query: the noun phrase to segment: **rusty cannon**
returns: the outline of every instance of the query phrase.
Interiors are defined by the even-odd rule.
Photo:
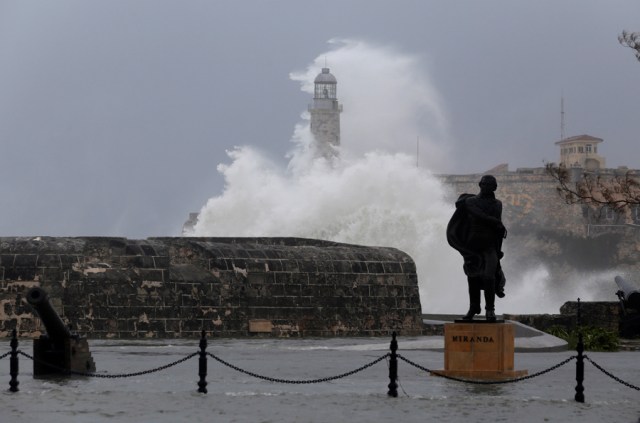
[[[73,372],[88,373],[95,372],[96,368],[86,339],[71,331],[64,323],[51,304],[48,293],[40,287],[34,287],[27,292],[26,299],[36,312],[45,328],[46,333],[33,341],[34,363],[33,373],[34,377],[49,375],[69,374]]]
[[[622,312],[620,323],[620,334],[624,337],[635,337],[640,335],[640,289],[628,282],[620,276],[616,276],[614,280],[619,289],[616,293],[619,299]]]
[[[616,294],[626,308],[631,308],[640,311],[640,289],[639,289],[628,282],[620,276],[616,276],[614,279],[619,289]]]

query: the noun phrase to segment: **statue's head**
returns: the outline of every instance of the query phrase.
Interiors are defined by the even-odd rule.
[[[495,177],[491,175],[484,175],[481,179],[479,183],[479,185],[482,191],[487,192],[495,192],[497,188],[497,181]]]

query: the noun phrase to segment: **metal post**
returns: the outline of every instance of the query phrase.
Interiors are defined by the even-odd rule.
[[[207,384],[206,380],[207,372],[207,364],[206,349],[207,345],[206,334],[204,330],[201,331],[201,337],[199,345],[200,349],[199,354],[199,374],[198,372],[200,378],[198,384],[199,387],[198,390],[199,393],[206,393],[208,392],[206,388]]]
[[[397,389],[398,386],[396,382],[397,380],[397,353],[398,346],[396,338],[396,332],[392,332],[392,340],[390,346],[391,352],[390,356],[389,371],[389,376],[390,382],[388,385],[388,396],[396,397],[398,396]]]
[[[18,386],[19,382],[17,378],[19,372],[18,349],[17,351],[18,345],[17,332],[15,327],[12,332],[12,338],[10,342],[11,351],[10,354],[10,373],[11,379],[9,385],[10,385],[9,392],[18,392],[19,390]]]
[[[583,356],[584,349],[583,336],[581,326],[581,307],[580,300],[578,297],[577,325],[578,335],[578,340],[576,349],[577,351],[576,374],[576,378],[577,384],[575,389],[576,393],[574,399],[578,402],[584,403],[585,400],[583,383],[584,379],[584,354]]]

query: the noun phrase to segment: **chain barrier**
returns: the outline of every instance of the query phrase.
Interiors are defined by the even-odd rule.
[[[388,353],[357,369],[341,374],[334,376],[316,379],[306,380],[292,380],[275,378],[261,375],[245,370],[225,361],[211,353],[207,352],[206,354],[220,363],[232,369],[250,376],[271,382],[287,384],[313,384],[331,381],[350,376],[366,369],[374,365],[390,356],[390,354]]]
[[[588,361],[595,367],[603,373],[614,380],[630,388],[640,391],[640,387],[636,386],[621,379],[606,370],[599,365],[586,355],[583,357]]]
[[[66,369],[53,365],[42,360],[37,359],[30,355],[21,351],[18,351],[19,354],[33,361],[66,374],[70,374],[80,376],[99,378],[123,378],[139,376],[154,373],[169,368],[186,361],[198,355],[198,352],[193,353],[186,356],[171,363],[152,369],[137,372],[120,374],[106,374],[82,372]]]
[[[561,362],[551,367],[536,373],[529,375],[511,379],[504,380],[488,381],[473,380],[454,377],[440,373],[440,372],[431,370],[416,363],[399,354],[398,353],[398,358],[415,367],[428,373],[430,373],[447,379],[466,383],[483,385],[504,384],[518,382],[534,378],[550,372],[564,365],[577,358],[576,356],[572,356]]]
[[[227,367],[246,375],[270,382],[288,384],[314,384],[332,381],[350,376],[369,368],[386,359],[389,367],[388,359],[393,355],[391,353],[387,353],[364,365],[354,370],[333,376],[306,380],[296,380],[276,378],[262,375],[243,369],[228,362],[209,352],[205,354]],[[182,363],[204,353],[204,350],[192,353],[168,364],[154,368],[137,372],[117,374],[105,374],[74,371],[56,366],[34,357],[17,349],[18,354],[40,364],[56,370],[64,374],[97,378],[125,378],[146,375],[164,370]],[[549,373],[580,357],[571,356],[555,365],[533,374],[511,379],[490,381],[466,379],[447,375],[438,371],[434,371],[414,362],[400,354],[396,354],[397,358],[422,371],[454,381],[480,385],[490,385],[514,383],[531,379]],[[619,383],[635,390],[640,391],[639,387],[621,379],[605,369],[585,354],[583,357],[604,374]],[[11,355],[11,351],[0,355],[1,360]]]

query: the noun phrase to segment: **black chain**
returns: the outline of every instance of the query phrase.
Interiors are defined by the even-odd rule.
[[[311,380],[293,380],[274,378],[257,374],[240,368],[227,362],[211,353],[207,352],[208,355],[220,363],[236,371],[264,380],[277,383],[292,384],[312,384],[326,382],[350,376],[366,369],[374,365],[388,357],[390,352],[359,368],[339,375]]]
[[[11,354],[11,351],[8,352],[0,356],[0,360],[5,358]]]
[[[399,354],[398,353],[398,358],[419,369],[447,379],[466,383],[487,385],[513,383],[530,379],[550,372],[560,367],[577,358],[576,356],[572,356],[561,362],[549,368],[533,374],[517,378],[504,380],[488,381],[482,381],[458,378],[446,375],[437,371],[433,371],[415,363]]]
[[[603,373],[611,378],[616,381],[630,388],[640,391],[640,387],[631,384],[617,377],[603,368],[587,356],[585,354],[584,358],[590,362],[595,367]]]
[[[192,353],[187,356],[166,365],[151,369],[138,372],[121,374],[106,374],[82,372],[65,369],[35,358],[21,351],[18,351],[19,354],[38,363],[66,374],[98,378],[123,378],[139,376],[154,373],[169,368],[186,361],[198,355],[199,352]]]

